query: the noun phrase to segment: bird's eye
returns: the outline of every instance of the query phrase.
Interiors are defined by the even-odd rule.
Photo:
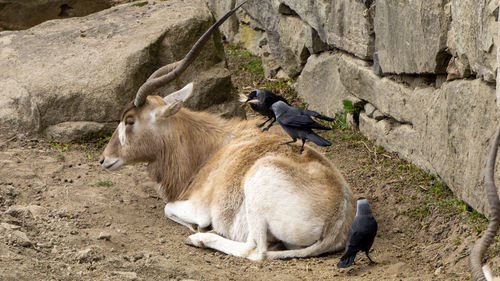
[[[132,119],[126,119],[125,121],[125,125],[129,126],[134,125],[134,120]]]

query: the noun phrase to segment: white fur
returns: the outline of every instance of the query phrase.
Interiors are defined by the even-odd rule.
[[[500,281],[500,277],[495,277],[493,276],[490,268],[489,265],[485,264],[482,268],[483,269],[483,273],[487,281]]]
[[[244,187],[247,206],[247,216],[249,221],[249,225],[253,225],[251,219],[256,223],[265,224],[268,231],[278,239],[289,244],[300,246],[308,246],[314,243],[320,238],[323,227],[323,223],[317,217],[310,207],[311,202],[297,194],[292,186],[295,184],[292,179],[283,174],[278,167],[270,166],[262,166],[245,182]]]
[[[117,129],[118,131],[118,136],[120,143],[122,147],[126,145],[126,127],[124,123],[125,122],[120,122]]]
[[[213,233],[199,233],[191,235],[185,243],[199,247],[208,247],[229,254],[254,260],[260,260],[265,259],[269,242],[280,240],[290,249],[300,248],[309,246],[320,240],[324,224],[313,212],[310,207],[311,202],[294,192],[294,182],[277,167],[269,165],[270,166],[260,166],[244,183],[245,200],[228,229],[228,233],[223,233],[226,238]],[[173,204],[169,203],[165,208],[168,217],[172,218],[175,212],[175,221],[184,225],[195,222],[198,218],[192,217],[211,212],[206,209],[202,211],[187,201],[180,201]],[[218,217],[212,217],[213,225],[219,225]],[[182,222],[178,221],[182,216]],[[215,213],[212,208],[211,213]]]
[[[172,220],[178,223],[187,227],[192,231],[195,232],[195,230],[192,225],[197,225],[198,227],[205,228],[209,226],[211,222],[210,212],[209,208],[197,205],[188,200],[183,201],[178,201],[167,203],[164,209],[166,216]]]
[[[168,104],[170,104],[176,101],[180,100],[185,101],[192,95],[194,87],[194,83],[192,82],[185,86],[181,89],[170,94],[163,98],[164,101]]]

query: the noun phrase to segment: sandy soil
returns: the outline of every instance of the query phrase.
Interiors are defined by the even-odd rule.
[[[144,165],[129,166],[115,172],[104,171],[97,162],[103,146],[95,142],[75,144],[56,144],[41,140],[0,139],[0,280],[290,280],[466,280],[470,278],[468,271],[468,253],[480,230],[484,228],[484,219],[467,210],[467,206],[452,197],[449,191],[435,179],[405,162],[375,146],[358,134],[347,130],[336,130],[326,135],[335,144],[323,151],[342,171],[356,196],[364,196],[369,199],[380,227],[371,253],[377,264],[370,264],[364,254],[357,255],[355,266],[341,270],[335,267],[342,253],[336,253],[314,258],[253,262],[206,249],[197,249],[182,243],[190,233],[188,229],[166,219],[163,213],[164,203],[154,190],[154,184],[146,174]],[[247,76],[239,75],[234,82],[241,87],[246,83]],[[238,68],[239,62],[232,61],[232,67]],[[282,130],[277,125],[272,130]]]

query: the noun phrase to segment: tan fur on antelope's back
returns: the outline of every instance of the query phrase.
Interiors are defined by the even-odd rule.
[[[336,235],[337,247],[342,248],[347,236],[348,228],[355,214],[354,205],[354,200],[346,183],[339,171],[333,166],[331,162],[315,150],[308,146],[304,153],[299,155],[297,146],[280,145],[280,142],[287,138],[281,135],[268,132],[264,134],[258,130],[250,130],[245,134],[235,139],[215,154],[204,166],[197,175],[189,189],[194,190],[205,200],[209,198],[212,206],[217,206],[220,221],[214,221],[214,229],[227,234],[229,229],[222,230],[217,226],[231,225],[244,199],[243,185],[246,179],[254,174],[260,168],[268,166],[278,167],[281,173],[292,182],[293,192],[309,203],[310,210],[318,219],[328,223],[323,231],[323,236],[330,235]],[[193,195],[189,192],[185,194],[185,199]]]

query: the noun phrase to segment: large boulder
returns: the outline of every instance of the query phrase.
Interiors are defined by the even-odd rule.
[[[374,26],[376,37],[375,44],[379,65],[384,73],[428,74],[433,73],[437,74],[445,73],[451,55],[446,50],[447,33],[451,18],[449,9],[448,0],[403,0],[399,1],[387,0],[377,0],[375,14],[376,14]]]
[[[318,53],[328,49],[328,46],[321,41],[316,31],[298,17],[296,16],[289,16],[281,15],[279,25],[280,42],[282,67],[287,74],[291,77],[297,76],[302,70],[310,54]]]
[[[498,17],[498,1],[494,0],[479,0],[473,1],[451,0],[451,7],[452,20],[450,32],[452,40],[449,40],[449,47],[455,58],[457,66],[463,65],[462,68],[476,74],[487,82],[495,82],[496,62],[496,55],[498,42],[495,42],[495,38],[498,38],[498,23],[496,20]],[[467,71],[461,71],[458,76],[459,78],[469,75]]]
[[[227,19],[225,23],[219,27],[221,34],[225,37],[227,41],[231,42],[235,42],[235,37],[239,30],[239,21],[237,15],[240,10],[238,10],[236,15],[232,15],[231,17]],[[228,11],[235,7],[236,0],[206,0],[207,4],[209,8],[213,14],[217,19],[222,17]]]
[[[24,31],[0,32],[0,118],[0,136],[16,134],[40,134],[50,127],[65,122],[87,121],[105,123],[118,120],[123,106],[134,98],[136,91],[152,72],[160,66],[181,59],[213,22],[213,17],[202,1],[190,0],[186,1],[174,0],[173,1],[152,3],[144,6],[129,4],[119,6],[85,17],[50,21]],[[203,50],[198,58],[176,82],[169,86],[169,90],[177,89],[192,80],[207,87],[195,87],[196,95],[210,95],[209,91],[216,89],[223,92],[216,93],[216,104],[231,99],[230,74],[221,63],[225,54],[217,32]],[[97,128],[94,123],[66,123],[59,128],[66,128],[68,124],[76,124],[78,128]],[[199,99],[197,110],[209,106],[206,99]]]
[[[41,23],[48,20],[72,17],[80,17],[106,9],[111,6],[111,0],[0,0],[0,27],[11,29],[25,29]]]
[[[343,107],[342,100],[347,98],[349,93],[345,88],[341,81],[341,77],[339,73],[339,64],[345,60],[341,57],[346,56],[339,52],[324,52],[317,55],[311,55],[308,60],[297,81],[296,89],[299,95],[309,104],[310,108],[328,115],[333,116],[337,113],[343,112]]]
[[[372,18],[368,10],[369,5],[365,4],[358,0],[339,0],[335,1],[327,0],[309,1],[287,0],[273,0],[279,3],[273,6],[281,6],[281,10],[291,10],[297,14],[300,18],[311,26],[318,34],[322,41],[333,47],[343,50],[360,58],[367,59],[372,59],[374,48],[374,39]],[[287,9],[283,6],[287,6]]]

